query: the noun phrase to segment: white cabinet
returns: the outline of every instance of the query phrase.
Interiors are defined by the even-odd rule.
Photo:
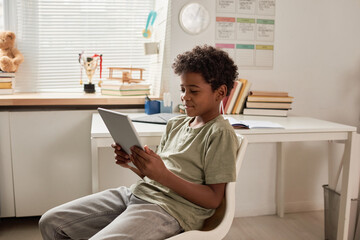
[[[11,154],[10,135],[9,120],[9,112],[0,112],[0,217],[11,217],[15,216],[14,196],[13,185],[12,169]]]
[[[40,215],[47,210],[55,206],[91,193],[91,148],[90,139],[91,115],[94,111],[73,110],[75,111],[31,111],[5,112],[0,114],[1,138],[0,150],[1,158],[0,193],[2,209],[6,208],[5,212],[11,214],[12,209],[3,203],[4,195],[7,198],[14,197],[16,217]],[[14,188],[14,194],[9,194],[10,185]],[[11,172],[11,158],[13,177],[8,177]],[[3,139],[12,140],[7,145]],[[7,191],[3,196],[3,189]],[[11,155],[9,151],[11,142]],[[3,169],[4,163],[7,168]],[[9,181],[13,179],[13,184]],[[5,126],[8,121],[8,127]],[[11,200],[7,199],[5,203]]]

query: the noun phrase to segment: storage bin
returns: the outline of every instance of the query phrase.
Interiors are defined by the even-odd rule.
[[[337,192],[329,188],[328,185],[323,185],[324,193],[324,208],[325,236],[325,240],[336,240],[337,234],[338,218],[339,214],[340,198],[340,194]],[[352,199],[350,207],[350,218],[348,240],[354,240],[355,229],[357,214],[357,207],[358,199]]]

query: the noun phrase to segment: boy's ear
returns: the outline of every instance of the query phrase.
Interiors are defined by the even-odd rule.
[[[224,84],[220,86],[217,90],[217,95],[221,101],[225,96],[226,98],[227,90],[227,86]]]

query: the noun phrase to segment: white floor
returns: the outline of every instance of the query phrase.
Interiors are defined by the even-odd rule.
[[[323,229],[324,220],[323,211],[317,211],[315,212],[311,212],[291,214],[286,214],[284,218],[279,218],[276,216],[261,216],[257,217],[235,218],[231,228],[225,240],[317,240],[324,239],[324,227]],[[42,240],[37,224],[40,217],[31,217],[29,218],[8,218],[0,219],[0,240],[20,240],[24,239],[29,240]]]

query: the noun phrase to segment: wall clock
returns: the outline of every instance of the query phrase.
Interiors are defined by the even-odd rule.
[[[209,13],[205,7],[198,3],[190,3],[183,6],[181,10],[179,16],[179,21],[180,25],[185,32],[189,34],[196,35],[204,31],[208,26],[210,22],[210,17]]]

